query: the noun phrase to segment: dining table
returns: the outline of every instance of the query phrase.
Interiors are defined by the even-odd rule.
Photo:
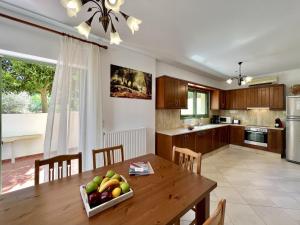
[[[179,166],[172,162],[153,154],[149,154],[104,167],[74,175],[58,180],[41,184],[16,191],[0,195],[0,225],[7,225],[91,225],[95,224],[104,225],[154,225],[175,224],[178,220],[182,216],[195,206],[196,210],[196,224],[202,224],[209,217],[210,199],[210,192],[217,187],[217,183],[200,175],[185,170]],[[98,175],[103,176],[108,170],[112,170],[124,176],[134,192],[134,196],[91,217],[87,216],[80,194],[79,188],[81,184],[86,184]],[[129,176],[128,174],[130,163],[135,162],[150,162],[155,174],[144,176]]]

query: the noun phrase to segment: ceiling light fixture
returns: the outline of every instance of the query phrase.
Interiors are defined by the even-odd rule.
[[[252,81],[253,78],[249,76],[242,75],[241,70],[241,66],[243,62],[239,62],[238,65],[239,63],[239,75],[235,77],[232,77],[226,80],[226,81],[228,84],[232,84],[232,83],[235,78],[238,82],[239,87],[240,86],[243,85],[243,86],[247,84],[247,83]]]
[[[89,7],[87,8],[87,12],[91,14],[90,18],[86,21],[82,23],[75,27],[80,34],[84,35],[87,39],[91,31],[91,25],[94,19],[94,18],[98,18],[99,24],[100,22],[106,34],[109,26],[111,27],[110,38],[110,44],[114,44],[119,45],[122,41],[118,33],[115,28],[114,22],[119,22],[119,14],[126,20],[127,25],[134,35],[134,32],[139,30],[139,26],[142,22],[142,21],[134,17],[128,15],[121,11],[120,12],[120,7],[124,4],[124,0],[61,0],[61,4],[67,9],[68,16],[73,17],[77,15],[77,14],[83,7],[87,3],[89,3]]]

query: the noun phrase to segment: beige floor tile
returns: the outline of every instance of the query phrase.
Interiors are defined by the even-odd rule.
[[[263,221],[255,212],[250,206],[241,204],[228,203],[226,207],[227,212],[234,225],[265,225],[265,223]]]
[[[281,208],[267,207],[255,206],[254,208],[252,205],[252,207],[259,217],[268,225],[299,225],[296,221],[292,219],[293,218],[282,209]]]

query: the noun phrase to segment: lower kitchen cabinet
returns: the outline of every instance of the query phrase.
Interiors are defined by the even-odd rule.
[[[285,132],[282,130],[269,129],[268,132],[268,151],[276,153],[282,154],[284,153],[285,143]]]
[[[246,129],[242,126],[230,126],[230,144],[243,146],[244,144],[244,129]]]
[[[203,154],[210,152],[221,147],[229,144],[229,129],[227,125],[226,127],[222,127],[218,128],[205,130],[201,131],[197,131],[186,134],[171,136],[159,133],[156,133],[156,154],[168,160],[172,160],[172,150],[173,146],[190,149],[196,152],[199,152]]]
[[[212,133],[213,133],[212,130],[203,130],[205,131],[200,131],[196,133],[196,137],[195,141],[196,145],[196,150],[194,151],[204,154],[209,152],[213,150]]]

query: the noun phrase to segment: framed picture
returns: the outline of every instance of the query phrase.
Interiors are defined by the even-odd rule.
[[[110,94],[111,97],[131,98],[140,99],[152,99],[152,74],[147,73],[140,71],[119,66],[115,65],[111,65],[111,71]]]

